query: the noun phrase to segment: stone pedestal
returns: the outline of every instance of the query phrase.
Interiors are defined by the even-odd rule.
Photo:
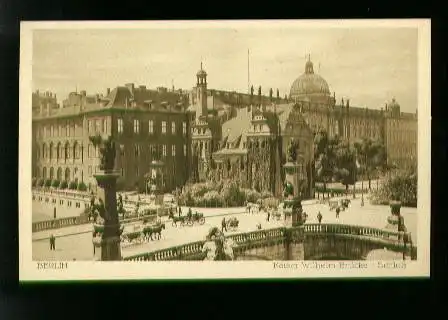
[[[97,200],[97,205],[99,205],[100,217],[99,219],[101,222],[94,225],[94,231],[96,231],[96,237],[94,237],[93,242],[96,260],[107,261],[114,261],[121,260],[121,256],[120,237],[122,230],[120,227],[117,209],[116,188],[116,181],[119,175],[111,172],[105,172],[94,176],[98,183]]]
[[[299,165],[291,162],[287,162],[284,166],[285,174],[285,185],[283,205],[284,223],[286,227],[294,227],[303,224],[302,210],[300,194]]]

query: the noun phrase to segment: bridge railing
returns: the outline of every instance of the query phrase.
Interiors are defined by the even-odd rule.
[[[74,217],[70,217],[62,218],[51,220],[36,222],[32,223],[32,232],[36,232],[50,229],[54,229],[71,226],[76,225],[85,224],[89,223],[88,217],[86,216],[76,216]]]
[[[205,241],[198,241],[196,242],[190,243],[178,246],[168,248],[151,252],[141,254],[124,258],[125,261],[156,261],[179,260],[202,260],[205,258],[205,254],[202,253],[202,249],[204,245]]]
[[[385,239],[395,240],[404,239],[407,235],[408,243],[411,239],[411,233],[399,232],[393,231],[370,227],[360,226],[355,225],[333,224],[306,224],[303,226],[305,233],[309,234],[313,233],[317,233],[322,234],[322,233],[343,234],[351,235],[366,236]]]
[[[289,241],[299,242],[304,240],[304,236],[328,234],[339,235],[349,235],[357,237],[366,237],[372,240],[379,240],[394,246],[405,246],[409,243],[409,248],[412,256],[416,256],[416,247],[412,245],[410,233],[397,232],[375,228],[352,225],[336,224],[306,224],[300,227],[290,228],[282,227],[278,228],[259,230],[243,233],[234,234],[227,237],[235,242],[236,246],[234,252],[239,253],[247,247],[253,244],[279,240],[286,241],[288,236],[290,237]],[[123,260],[136,261],[184,260],[201,260],[206,256],[201,252],[205,241],[199,241],[182,245],[128,257]],[[408,241],[404,244],[403,239],[404,234],[408,236]]]

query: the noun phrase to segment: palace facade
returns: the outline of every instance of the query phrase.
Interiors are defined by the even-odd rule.
[[[113,135],[117,145],[116,151],[115,170],[121,174],[117,182],[120,189],[145,188],[145,176],[150,170],[150,164],[154,159],[165,163],[162,184],[168,191],[184,184],[188,177],[188,153],[190,149],[189,126],[185,110],[188,104],[188,96],[180,91],[169,91],[165,88],[150,90],[144,86],[136,87],[131,83],[108,90],[105,95],[97,95],[88,96],[85,91],[71,93],[59,108],[41,108],[33,114],[33,177],[79,182],[83,182],[90,188],[95,187],[96,181],[93,175],[99,171],[100,162],[98,149],[93,146],[88,138],[94,135]]]
[[[336,95],[331,93],[327,81],[314,72],[313,63],[307,60],[304,72],[292,84],[289,97],[281,98],[277,88],[276,93],[270,88],[268,96],[262,95],[260,86],[256,95],[252,86],[250,94],[208,89],[207,74],[201,67],[196,76],[196,86],[190,92],[159,87],[155,90],[129,84],[106,90],[105,94],[87,95],[85,91],[70,93],[61,105],[57,104],[55,95],[51,93],[33,93],[33,177],[81,182],[93,188],[96,182],[93,176],[99,169],[99,151],[89,142],[89,137],[96,134],[113,135],[118,146],[114,169],[120,173],[119,188],[126,189],[144,188],[151,161],[156,160],[163,163],[162,182],[164,191],[170,191],[187,183],[210,180],[217,181],[232,179],[242,187],[271,192],[277,196],[281,193],[284,173],[282,168],[286,160],[287,148],[291,139],[297,143],[301,197],[313,197],[313,175],[314,133],[323,128],[332,136],[337,135],[351,143],[365,137],[380,140],[385,144],[389,163],[402,167],[415,164],[417,157],[417,113],[401,113],[399,105],[394,99],[379,110],[351,106],[349,99],[336,102]]]

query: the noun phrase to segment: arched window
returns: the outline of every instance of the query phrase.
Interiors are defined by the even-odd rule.
[[[53,157],[53,143],[51,142],[49,146],[49,159],[51,160]]]
[[[57,170],[57,178],[59,181],[62,180],[62,169],[60,166]]]
[[[70,158],[70,146],[68,142],[66,142],[65,147],[65,158],[66,160]]]
[[[42,146],[42,157],[43,159],[47,158],[46,149],[46,145],[45,142]]]
[[[60,141],[57,145],[57,150],[56,155],[57,153],[57,159],[63,158],[62,157],[62,147]]]
[[[80,157],[80,145],[76,142],[75,141],[73,148],[74,157],[75,159],[79,159]]]
[[[54,178],[54,169],[55,168],[51,167],[49,172],[50,178],[51,179],[53,180]]]
[[[42,175],[45,180],[47,177],[47,172],[46,167],[43,167],[42,170]]]
[[[70,170],[71,169],[67,168],[65,170],[65,176],[64,176],[66,181],[70,181]]]

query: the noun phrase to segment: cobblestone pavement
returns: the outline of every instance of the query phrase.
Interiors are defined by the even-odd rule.
[[[174,227],[170,221],[165,221],[167,229],[163,230],[161,240],[156,240],[141,244],[124,247],[122,251],[122,256],[129,256],[170,247],[196,241],[203,240],[209,229],[214,226],[220,227],[222,218],[227,218],[233,216],[237,217],[240,222],[239,229],[227,232],[227,234],[256,230],[256,225],[260,222],[263,228],[272,228],[282,226],[283,220],[266,222],[266,215],[242,213],[245,208],[223,208],[213,209],[201,208],[196,211],[203,213],[206,219],[205,225],[194,224],[194,226]],[[340,212],[340,216],[337,220],[335,211],[330,211],[328,204],[311,204],[302,206],[304,210],[308,215],[308,223],[317,223],[317,213],[321,211],[323,218],[322,223],[335,223],[359,225],[382,228],[387,224],[386,218],[390,215],[390,208],[386,206],[372,206],[365,199],[365,205],[361,208],[359,196],[358,199],[351,199],[351,206],[345,211]],[[49,240],[33,241],[33,260],[91,260],[93,256],[92,232],[56,238],[56,251],[49,251]],[[402,208],[401,211],[408,229],[412,234],[413,242],[417,243],[417,208]],[[222,214],[230,211],[230,215],[222,217]]]

